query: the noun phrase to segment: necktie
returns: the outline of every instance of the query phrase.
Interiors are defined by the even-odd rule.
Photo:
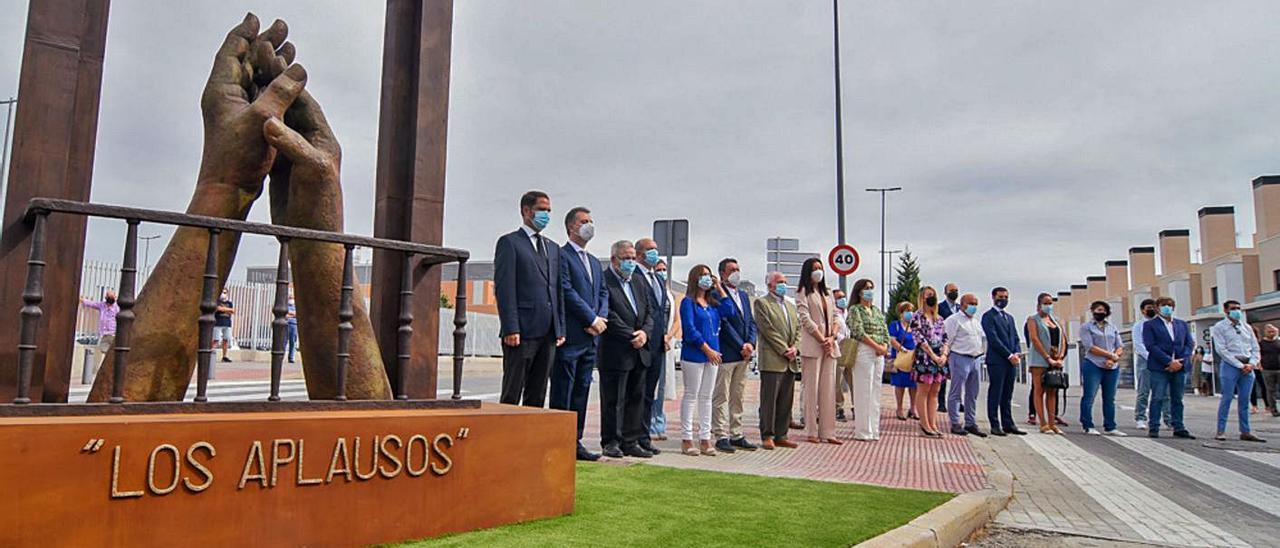
[[[585,270],[587,274],[588,280],[593,282],[593,276],[591,266],[586,254],[584,250],[579,250],[579,254]]]
[[[535,235],[534,238],[536,242],[536,249],[538,253],[545,262],[547,258],[545,247],[542,239],[539,235]]]
[[[653,289],[656,301],[660,304],[663,304],[664,297],[664,293],[654,271],[650,271],[649,276],[651,280],[651,286]]]

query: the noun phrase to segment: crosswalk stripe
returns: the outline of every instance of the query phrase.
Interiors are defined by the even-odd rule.
[[[1093,455],[1062,436],[1037,436],[1033,435],[1020,438],[1104,508],[1147,540],[1155,542],[1202,546],[1249,546],[1245,542],[1189,511],[1116,468],[1101,458]],[[1158,524],[1151,521],[1151,507],[1162,508],[1162,516]]]
[[[1204,460],[1150,439],[1132,438],[1108,438],[1113,441],[1147,458],[1164,465],[1181,474],[1216,491],[1275,516],[1280,517],[1280,490],[1246,475],[1214,463]],[[1168,463],[1176,464],[1170,467]]]
[[[1228,451],[1235,455],[1277,468],[1280,468],[1280,453],[1269,453],[1245,451]]]

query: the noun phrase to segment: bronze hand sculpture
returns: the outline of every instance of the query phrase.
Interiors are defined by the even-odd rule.
[[[339,179],[340,149],[317,102],[304,90],[307,74],[301,65],[292,64],[295,54],[284,21],[277,21],[259,35],[259,19],[251,13],[229,33],[219,50],[201,100],[204,125],[204,143],[201,167],[188,213],[243,220],[261,193],[266,176],[271,173],[273,223],[333,231],[342,231],[342,200]],[[194,282],[202,276],[209,236],[205,229],[178,228],[138,299],[124,390],[127,401],[180,401],[191,378],[196,355],[200,293]],[[335,363],[338,301],[342,271],[342,247],[336,243],[293,242],[290,255],[297,282],[298,316],[309,396],[324,399],[336,393]],[[346,394],[353,399],[390,398],[390,389],[362,298],[357,298]],[[218,285],[225,284],[238,247],[239,233],[222,233],[218,241]],[[111,390],[111,375],[98,375],[88,401],[105,401]]]

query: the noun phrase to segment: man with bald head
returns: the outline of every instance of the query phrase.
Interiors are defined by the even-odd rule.
[[[959,301],[960,297],[960,291],[954,282],[945,284],[944,291],[944,295],[946,299],[938,304],[938,313],[944,320],[961,310],[962,306]],[[947,404],[948,384],[944,378],[938,393],[938,412],[947,412]]]
[[[799,353],[800,327],[795,304],[787,299],[788,288],[784,276],[778,272],[770,272],[766,278],[768,295],[755,301],[752,307],[758,330],[760,381],[760,429],[763,449],[772,450],[778,447],[795,448],[796,444],[787,439],[787,435],[793,400],[795,376],[800,370],[798,359]]]
[[[662,398],[658,398],[658,388],[665,380],[665,354],[669,347],[666,342],[667,322],[672,304],[669,300],[665,282],[657,274],[656,267],[660,260],[657,243],[651,238],[641,238],[634,243],[638,260],[635,274],[641,278],[646,287],[645,296],[654,319],[652,327],[648,335],[651,364],[658,364],[648,368],[645,373],[644,396],[645,405],[643,421],[646,427],[645,436],[641,443],[645,449],[655,454],[661,453],[652,443],[655,438],[659,441],[666,439],[665,433],[654,430],[655,418],[665,426],[665,417]]]
[[[948,361],[951,377],[947,409],[952,434],[959,435],[972,434],[983,438],[987,435],[977,427],[975,410],[976,400],[980,386],[981,365],[986,345],[985,335],[978,311],[978,298],[972,293],[961,296],[958,310],[945,320],[944,325],[950,350]],[[963,411],[963,424],[959,418]]]

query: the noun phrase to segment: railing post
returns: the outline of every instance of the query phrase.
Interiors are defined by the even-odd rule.
[[[397,344],[397,380],[395,390],[395,400],[407,400],[407,380],[409,365],[411,357],[411,342],[413,331],[412,323],[414,319],[412,311],[413,291],[414,254],[410,252],[404,252],[400,297],[400,313],[398,317]]]
[[[39,324],[43,314],[41,306],[43,299],[43,274],[46,264],[44,260],[45,234],[48,212],[39,212],[35,218],[29,255],[26,284],[22,297],[24,304],[21,310],[21,323],[18,349],[19,357],[15,404],[27,404],[31,402],[29,395],[35,355],[37,348],[36,340]]]
[[[94,349],[86,346],[84,349],[84,356],[83,360],[84,366],[82,369],[81,382],[82,385],[91,385],[94,380],[94,371],[95,369],[93,355],[94,357]]]
[[[346,401],[346,384],[350,353],[350,340],[353,329],[352,319],[354,318],[353,300],[354,286],[354,264],[353,260],[354,246],[346,243],[344,250],[343,274],[338,315],[339,320],[338,329],[337,364],[336,376],[337,380],[337,391],[334,399],[338,401]]]
[[[461,391],[466,335],[465,327],[467,322],[466,315],[467,302],[466,291],[467,284],[466,267],[466,259],[459,261],[457,269],[454,318],[453,322],[455,327],[453,334],[453,388],[452,399],[456,400],[461,399]]]
[[[214,351],[212,347],[212,333],[215,320],[214,314],[217,306],[218,279],[217,272],[217,246],[220,230],[216,228],[208,229],[209,235],[205,272],[203,276],[202,297],[200,308],[201,314],[198,321],[199,325],[199,342],[197,371],[197,391],[194,401],[199,402],[207,401],[207,388]]]
[[[136,315],[133,310],[136,300],[137,254],[137,241],[139,221],[135,219],[128,219],[124,256],[121,270],[117,303],[119,309],[116,319],[117,323],[115,337],[112,373],[112,394],[109,398],[109,403],[121,403],[125,401],[123,394],[124,390],[127,354],[130,350],[131,327]]]
[[[275,284],[274,304],[272,309],[273,319],[271,323],[272,329],[271,372],[269,401],[278,401],[282,375],[282,371],[287,341],[288,288],[290,280],[289,248],[291,239],[281,236],[278,240],[280,245]]]

